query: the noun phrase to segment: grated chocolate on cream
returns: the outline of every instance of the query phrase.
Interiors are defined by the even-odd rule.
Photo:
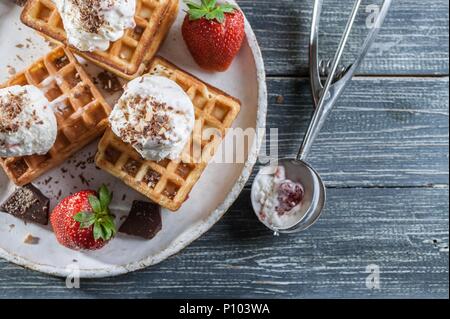
[[[25,104],[24,94],[22,93],[18,94],[14,94],[10,92],[6,95],[6,98],[0,98],[0,133],[13,133],[18,131],[20,127],[16,120],[16,119],[23,109]]]
[[[70,0],[79,9],[82,26],[85,31],[91,33],[98,33],[99,29],[104,25],[105,25],[105,21],[104,17],[101,12],[101,0]],[[114,5],[114,0],[109,0],[105,6],[109,8]]]
[[[119,100],[118,105],[123,110],[125,118],[129,118],[128,110],[131,109],[136,110],[138,119],[145,119],[145,125],[141,126],[133,125],[129,123],[124,127],[120,129],[120,137],[124,140],[128,141],[132,146],[142,146],[138,141],[142,136],[147,137],[151,137],[158,142],[158,143],[167,139],[166,132],[170,130],[169,118],[165,113],[159,114],[159,111],[169,110],[172,108],[164,103],[158,102],[152,97],[142,97],[137,94],[126,99]]]
[[[5,98],[0,98],[0,133],[15,133],[19,130],[21,125],[28,129],[35,123],[37,125],[41,125],[45,123],[40,119],[35,110],[33,110],[31,118],[22,124],[17,118],[21,113],[26,105],[30,102],[25,96],[27,93],[26,89],[25,91],[18,94],[8,93]]]

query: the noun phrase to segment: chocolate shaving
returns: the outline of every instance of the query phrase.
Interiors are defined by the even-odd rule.
[[[11,75],[15,75],[17,72],[15,68],[9,65],[7,66],[8,72],[8,74]]]
[[[142,126],[137,126],[129,124],[119,130],[119,134],[122,139],[134,146],[140,147],[138,140],[142,136],[147,137],[151,136],[156,141],[161,142],[168,139],[166,133],[171,130],[169,123],[169,116],[163,112],[168,109],[167,104],[159,102],[152,97],[144,97],[137,95],[132,95],[125,98],[119,99],[118,106],[123,109],[125,118],[128,119],[130,115],[126,110],[135,109],[137,118],[144,120],[145,124]]]
[[[20,127],[18,122],[16,119],[23,109],[25,104],[24,93],[16,94],[9,92],[3,97],[0,97],[0,133],[14,133],[18,131]],[[27,123],[24,124],[27,125]],[[28,123],[30,125],[32,124]]]
[[[82,24],[82,28],[87,32],[92,33],[98,33],[99,29],[105,24],[105,20],[101,10],[101,0],[92,0],[88,1],[84,0],[69,0],[78,8],[80,15],[79,17]],[[113,2],[109,0],[108,6],[112,6]]]
[[[40,239],[39,237],[35,237],[30,234],[28,234],[25,238],[23,242],[26,244],[33,245],[37,245],[39,243]]]
[[[102,89],[109,93],[113,93],[117,92],[122,91],[122,86],[118,78],[118,77],[113,74],[106,71],[102,71],[104,72],[100,72],[97,76],[97,79],[100,84]]]
[[[83,174],[79,174],[78,177],[79,175],[80,180],[82,183],[83,184],[84,184],[89,187],[90,185],[89,181],[85,178]]]

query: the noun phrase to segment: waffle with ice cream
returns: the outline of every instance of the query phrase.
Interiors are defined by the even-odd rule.
[[[94,0],[90,1],[76,0],[29,0],[22,13],[21,19],[24,24],[36,30],[50,40],[67,45],[78,54],[104,68],[124,78],[131,79],[139,75],[144,71],[146,62],[152,59],[178,14],[179,0]]]
[[[10,179],[17,185],[24,185],[31,182],[39,176],[65,161],[69,157],[103,133],[108,123],[107,118],[111,109],[86,73],[69,50],[59,46],[43,57],[39,59],[23,71],[16,74],[0,87],[0,116],[1,120],[0,131],[0,163]]]
[[[125,183],[160,205],[173,211],[178,210],[183,203],[198,180],[226,133],[239,113],[240,104],[238,100],[190,75],[162,58],[156,57],[150,65],[148,74],[134,80],[128,84],[124,94],[114,108],[109,119],[111,126],[100,141],[96,161],[97,166],[119,178]]]

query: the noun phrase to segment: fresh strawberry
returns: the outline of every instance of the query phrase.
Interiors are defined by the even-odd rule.
[[[241,47],[245,36],[244,25],[244,17],[241,11],[229,4],[217,4],[217,0],[202,0],[200,5],[191,1],[185,1],[188,7],[188,11],[183,23],[182,30],[183,37],[191,53],[195,60],[202,68],[212,71],[225,71],[228,69]]]
[[[50,220],[57,239],[59,243],[68,248],[76,250],[96,250],[101,248],[107,244],[116,233],[116,229],[114,221],[108,207],[111,201],[112,195],[104,184],[100,189],[98,193],[91,190],[85,190],[74,194],[64,199],[56,206],[51,215]]]

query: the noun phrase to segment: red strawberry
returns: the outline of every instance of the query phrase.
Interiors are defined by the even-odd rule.
[[[116,233],[116,229],[113,217],[110,214],[108,206],[111,203],[112,195],[104,184],[100,189],[97,196],[97,192],[90,190],[81,191],[70,196],[64,199],[56,206],[51,215],[50,220],[57,239],[59,243],[68,248],[76,250],[94,250],[99,249],[106,245]]]
[[[202,68],[212,71],[226,71],[229,67],[240,49],[245,35],[244,26],[244,17],[241,11],[229,4],[217,4],[215,0],[202,0],[200,5],[191,1],[185,1],[189,9],[183,23],[182,30],[183,37],[192,55],[196,61]]]

